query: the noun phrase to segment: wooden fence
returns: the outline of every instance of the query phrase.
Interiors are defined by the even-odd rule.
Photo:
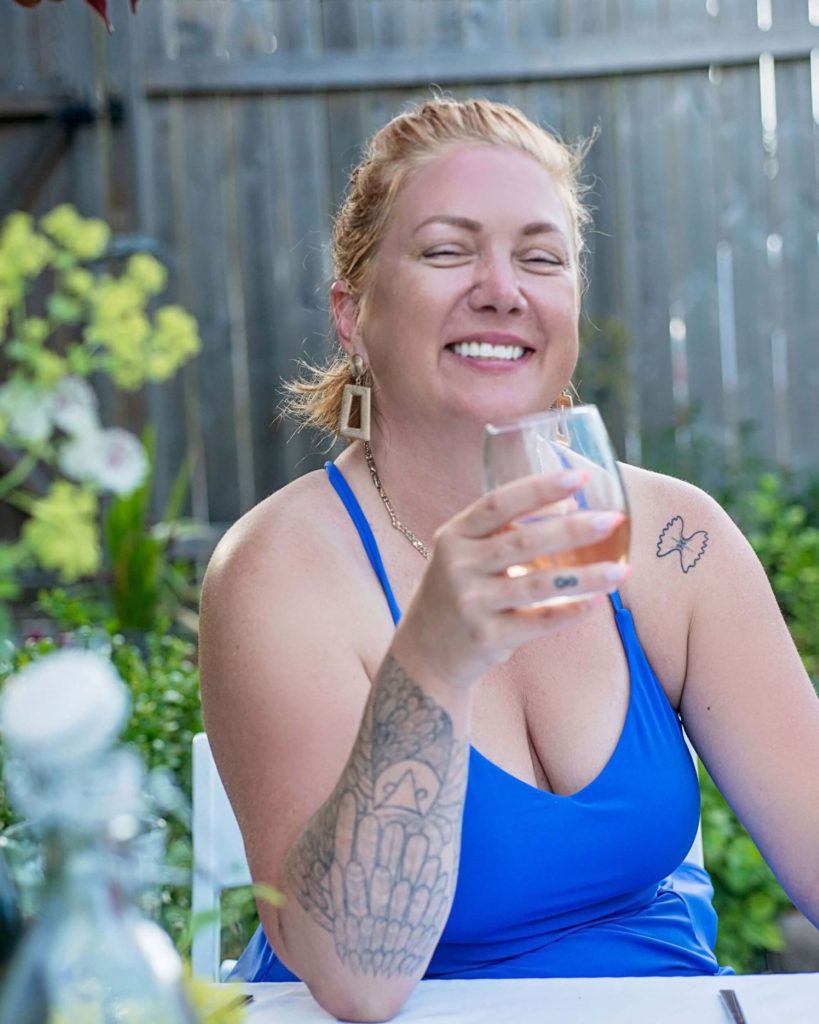
[[[339,0],[143,0],[132,20],[123,1],[112,4],[117,33],[110,40],[77,1],[25,11],[0,0],[0,211],[22,204],[40,212],[62,198],[108,217],[118,229],[151,239],[173,268],[173,292],[200,319],[206,350],[176,381],[132,401],[108,394],[107,408],[132,425],[151,418],[159,428],[158,490],[164,492],[183,457],[194,458],[193,512],[215,523],[229,523],[265,494],[322,461],[306,434],[290,440],[291,426],[273,423],[278,388],[301,355],[320,359],[326,350],[329,223],[364,138],[409,102],[429,95],[431,82],[457,96],[480,95],[508,100],[570,139],[601,132],[587,160],[595,216],[586,311],[592,322],[608,324],[594,343],[600,349],[613,322],[628,332],[630,396],[615,427],[629,460],[651,462],[658,438],[667,436],[682,455],[701,438],[731,454],[744,444],[743,423],[757,423],[754,450],[797,468],[819,470],[819,0]],[[96,119],[83,124],[79,100]],[[75,103],[74,122],[64,104]]]

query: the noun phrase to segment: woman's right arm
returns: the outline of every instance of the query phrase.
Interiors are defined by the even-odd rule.
[[[567,614],[515,615],[509,612],[555,592],[548,572],[512,580],[502,575],[502,568],[546,551],[600,539],[587,513],[497,534],[512,519],[566,495],[568,488],[534,477],[481,499],[438,532],[432,559],[385,656],[357,644],[362,618],[374,609],[349,599],[349,580],[315,547],[279,527],[275,553],[248,529],[238,531],[215,555],[203,590],[201,652],[203,707],[214,752],[241,826],[254,878],[282,889],[287,901],[278,909],[262,902],[258,908],[267,935],[281,960],[306,982],[316,998],[331,1013],[349,1020],[386,1020],[397,1012],[425,970],[446,922],[455,887],[467,766],[471,685],[492,665],[504,660],[524,641],[542,635]],[[601,593],[612,588],[602,566],[580,569]]]

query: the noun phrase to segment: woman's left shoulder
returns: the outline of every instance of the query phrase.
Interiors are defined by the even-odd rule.
[[[630,561],[633,574],[621,589],[621,598],[631,610],[646,653],[676,706],[684,679],[690,622],[703,592],[707,590],[717,564],[725,558],[726,547],[736,550],[737,536],[742,539],[728,515],[714,499],[700,488],[684,480],[624,464],[620,468],[628,498],[631,521]]]
[[[622,463],[620,468],[628,499],[632,526],[632,540],[639,552],[648,553],[655,559],[669,558],[674,566],[678,563],[684,577],[695,579],[691,574],[715,540],[727,533],[735,540],[738,531],[729,515],[715,499],[700,487],[681,479]]]
[[[637,515],[650,514],[655,511],[661,515],[677,504],[682,511],[716,515],[718,519],[727,515],[717,501],[703,489],[685,480],[665,474],[624,463],[618,464],[632,510]]]

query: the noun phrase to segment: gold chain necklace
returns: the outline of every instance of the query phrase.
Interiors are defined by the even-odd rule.
[[[432,556],[430,549],[405,525],[399,520],[381,483],[375,464],[370,441],[365,441],[364,446],[365,459],[374,485],[389,515],[392,526],[406,537],[417,551],[427,560]]]

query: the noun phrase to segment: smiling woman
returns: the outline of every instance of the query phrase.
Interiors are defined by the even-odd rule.
[[[685,859],[697,829],[700,791],[680,724],[798,906],[819,921],[819,707],[760,566],[729,518],[706,495],[684,482],[623,465],[633,532],[629,566],[605,560],[582,566],[584,598],[555,605],[566,578],[550,568],[515,576],[508,568],[538,560],[550,567],[569,549],[602,543],[623,516],[584,512],[573,499],[583,475],[564,471],[518,480],[482,495],[482,438],[486,424],[537,413],[562,400],[577,359],[585,212],[577,179],[578,155],[509,106],[485,101],[435,100],[393,120],[374,136],[335,223],[331,303],[340,355],[291,387],[291,411],[351,442],[325,473],[308,473],[259,504],[230,530],[213,555],[203,589],[200,659],[204,716],[217,763],[240,822],[254,879],[285,891],[285,906],[258,905],[262,924],[237,967],[251,981],[303,978],[322,1006],[344,1020],[381,1021],[395,1014],[419,979],[723,973],[712,951],[716,928],[707,873]],[[685,523],[685,540],[709,537],[694,560],[668,546],[672,524]],[[557,502],[577,509],[556,517],[531,514]]]

